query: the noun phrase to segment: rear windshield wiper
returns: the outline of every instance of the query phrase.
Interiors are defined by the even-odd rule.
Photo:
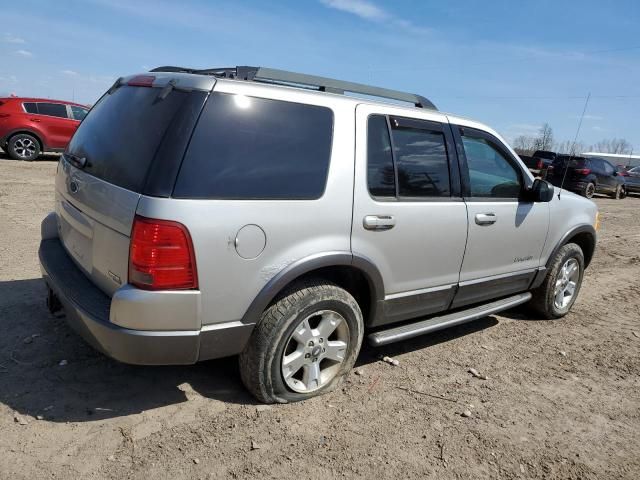
[[[84,167],[88,165],[88,162],[86,157],[81,157],[68,153],[64,153],[63,156],[66,159],[73,165],[77,168],[83,169]]]

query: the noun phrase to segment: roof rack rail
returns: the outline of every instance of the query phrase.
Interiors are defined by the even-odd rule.
[[[416,107],[437,110],[434,104],[428,99],[422,96],[405,92],[323,77],[297,73],[262,67],[241,66],[203,69],[195,69],[172,66],[163,66],[151,70],[151,72],[168,72],[210,75],[222,78],[229,78],[268,83],[302,87],[325,92],[342,94],[346,92],[371,96],[401,101],[414,104]]]

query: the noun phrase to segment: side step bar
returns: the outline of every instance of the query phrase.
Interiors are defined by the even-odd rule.
[[[482,318],[495,313],[506,310],[527,302],[531,299],[532,295],[530,292],[526,292],[469,309],[431,318],[414,323],[404,325],[386,330],[378,331],[367,336],[369,344],[376,347],[412,338],[446,328],[458,325]]]

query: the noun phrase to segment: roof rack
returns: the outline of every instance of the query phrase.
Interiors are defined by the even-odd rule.
[[[164,72],[185,73],[216,76],[222,78],[228,78],[300,87],[331,93],[343,94],[346,92],[401,101],[414,104],[416,107],[437,110],[434,104],[425,97],[415,94],[334,79],[262,67],[241,66],[203,69],[194,69],[172,66],[165,66],[152,69],[151,72]]]

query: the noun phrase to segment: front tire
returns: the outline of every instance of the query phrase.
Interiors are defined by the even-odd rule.
[[[265,403],[285,403],[303,400],[332,391],[352,367],[360,350],[364,329],[363,317],[358,304],[351,294],[335,285],[318,279],[295,285],[264,311],[245,349],[239,357],[241,377],[246,388],[259,400]]]
[[[624,199],[626,196],[626,190],[624,186],[620,184],[616,186],[616,191],[612,194],[612,198],[619,200],[620,199]]]
[[[40,145],[38,140],[33,136],[29,134],[17,134],[10,138],[7,145],[7,151],[10,157],[15,160],[20,160],[31,161],[36,159],[40,153]]]
[[[553,260],[549,270],[541,286],[532,291],[533,296],[529,305],[546,319],[556,319],[565,316],[569,311],[575,302],[579,293],[584,273],[584,256],[582,250],[577,244],[569,243],[560,248]]]

